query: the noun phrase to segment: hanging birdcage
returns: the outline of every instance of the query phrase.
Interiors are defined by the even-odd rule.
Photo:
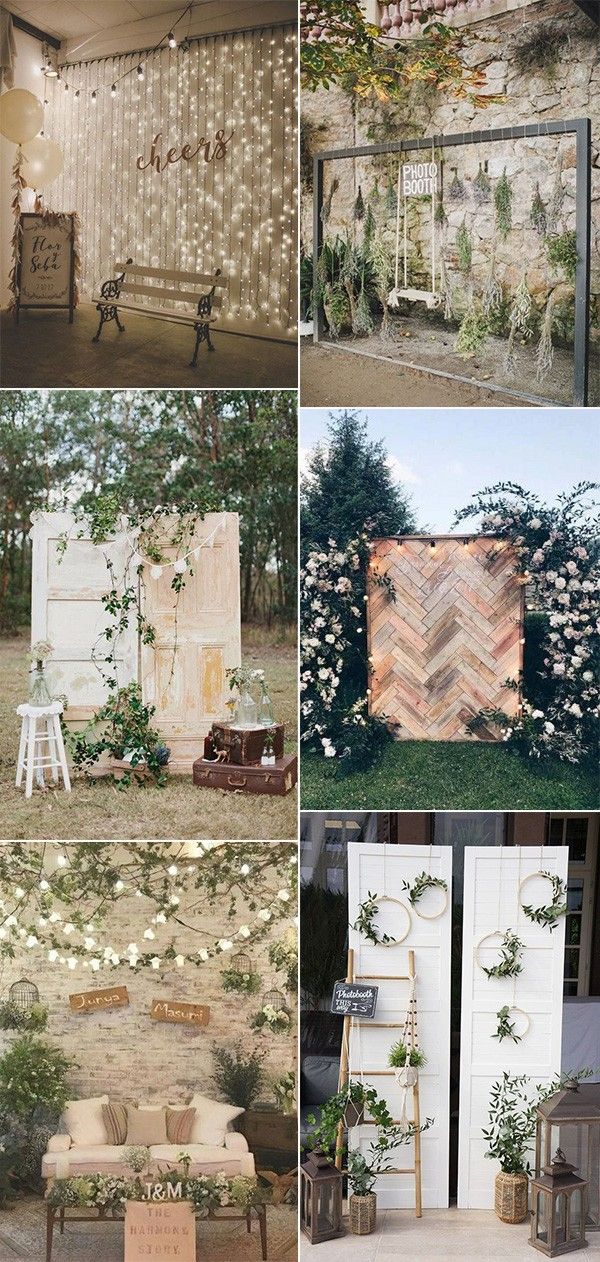
[[[263,1008],[267,1006],[271,1007],[276,1011],[282,1011],[287,1007],[285,997],[282,992],[276,989],[270,989],[263,995],[262,1004]]]
[[[239,953],[232,957],[231,966],[232,970],[237,973],[251,975],[256,972],[256,966],[249,956],[243,953]]]
[[[39,1002],[39,992],[37,987],[27,979],[23,978],[14,983],[10,988],[9,993],[9,1001],[24,1012],[28,1012],[35,1004]]]

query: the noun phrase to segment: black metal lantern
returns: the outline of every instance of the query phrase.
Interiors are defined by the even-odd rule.
[[[548,1257],[554,1257],[586,1247],[585,1229],[587,1192],[587,1181],[574,1174],[575,1167],[567,1161],[562,1151],[559,1147],[551,1163],[543,1167],[543,1173],[531,1179],[532,1214],[530,1244]]]
[[[39,992],[37,987],[27,979],[23,978],[16,982],[10,987],[9,994],[9,1002],[24,1012],[30,1011],[33,1006],[39,1002]]]
[[[277,989],[272,989],[263,994],[262,1003],[263,1008],[267,1006],[271,1007],[276,1011],[283,1011],[286,1007],[286,1000],[284,995]]]
[[[336,1238],[345,1233],[342,1224],[342,1174],[322,1151],[317,1150],[310,1153],[305,1161],[300,1167],[300,1187],[301,1229],[313,1245]]]
[[[598,1231],[600,1227],[600,1083],[579,1083],[573,1078],[560,1090],[541,1103],[537,1109],[535,1162],[535,1175],[539,1175],[543,1164],[549,1164],[551,1153],[559,1146],[588,1184],[587,1231]]]

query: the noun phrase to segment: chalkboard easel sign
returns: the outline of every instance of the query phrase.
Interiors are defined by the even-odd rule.
[[[353,1016],[371,1020],[375,1015],[378,992],[378,987],[365,984],[352,982],[338,981],[334,985],[330,1012],[346,1017]]]
[[[69,310],[69,323],[73,323],[75,300],[75,214],[61,214],[21,213],[21,238],[18,274],[18,291],[16,303],[16,318],[18,323],[19,309],[49,308]]]

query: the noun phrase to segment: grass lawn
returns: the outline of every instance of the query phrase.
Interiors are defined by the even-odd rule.
[[[27,699],[27,638],[0,641],[0,717],[4,734],[0,755],[0,837],[4,839],[143,840],[166,839],[297,839],[297,789],[283,797],[262,797],[224,791],[194,788],[190,776],[173,776],[165,789],[134,785],[119,791],[110,782],[99,780],[95,785],[78,776],[73,782],[73,792],[35,790],[29,801],[15,786],[20,721],[15,713],[16,705]],[[297,655],[293,643],[278,643],[274,637],[254,627],[243,634],[243,661],[266,670],[276,717],[286,724],[286,751],[292,753],[297,747]]]
[[[387,746],[380,761],[370,770],[339,779],[330,776],[324,759],[302,753],[301,809],[440,810],[596,810],[600,804],[599,780],[592,768],[585,769],[557,761],[548,764],[526,761],[502,745],[483,743],[402,741]]]

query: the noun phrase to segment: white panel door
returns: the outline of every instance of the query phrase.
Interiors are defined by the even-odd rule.
[[[189,771],[193,760],[201,755],[203,740],[213,722],[226,716],[225,704],[229,695],[225,671],[240,664],[240,615],[239,518],[237,513],[208,513],[198,524],[190,550],[215,535],[211,546],[200,547],[198,555],[190,559],[191,567],[177,605],[171,586],[173,570],[165,570],[159,581],[145,575],[145,614],[156,630],[155,645],[142,648],[142,676],[144,700],[156,707],[154,722],[172,751],[171,770]],[[167,546],[164,555],[176,554]]]
[[[565,919],[561,918],[555,931],[532,923],[520,909],[519,886],[525,877],[544,869],[567,880],[568,849],[564,847],[474,847],[465,849],[460,1092],[458,1207],[487,1209],[493,1206],[495,1176],[500,1166],[485,1156],[486,1144],[481,1129],[487,1125],[490,1088],[504,1073],[531,1075],[532,1084],[550,1080],[561,1068],[562,997]],[[521,974],[516,978],[489,979],[475,961],[475,951],[484,935],[498,929],[512,929],[524,944]],[[520,1043],[494,1038],[498,1010],[508,1003],[524,1010],[530,1018],[530,1028]],[[551,902],[550,882],[540,878],[528,881],[521,900],[534,906]],[[481,947],[479,955],[486,968],[494,965],[499,960],[496,937]],[[511,1016],[517,1032],[524,1028],[523,1018]]]
[[[106,699],[107,691],[101,672],[103,659],[109,647],[103,632],[111,620],[102,606],[102,597],[111,589],[106,559],[112,560],[117,584],[121,584],[128,546],[123,538],[101,545],[94,544],[88,536],[77,537],[79,530],[69,512],[36,513],[33,525],[32,590],[32,643],[47,639],[52,643],[54,651],[48,665],[48,677],[54,694],[65,694],[68,700],[67,719],[73,721],[89,720]],[[138,677],[137,652],[137,633],[133,616],[132,624],[119,638],[117,646],[118,681],[123,685]],[[60,549],[60,536],[69,531],[69,539],[65,552]],[[134,568],[128,581],[137,586],[138,579]]]
[[[371,894],[392,896],[409,906],[401,881],[412,881],[424,869],[445,880],[449,888],[446,912],[438,919],[424,920],[411,910],[411,930],[401,944],[388,947],[371,944],[355,930],[350,929],[350,945],[354,950],[354,967],[356,980],[364,974],[407,975],[409,948],[415,951],[416,990],[419,1044],[428,1059],[419,1076],[421,1118],[434,1117],[435,1125],[421,1136],[423,1208],[445,1208],[448,1204],[451,917],[452,850],[448,847],[348,843],[349,923],[356,921],[360,904]],[[376,1029],[365,1023],[350,1030],[350,1066],[353,1078],[362,1078],[385,1098],[395,1120],[400,1116],[400,1092],[392,1073],[369,1077],[369,1070],[388,1070],[387,1060],[390,1047],[402,1035],[402,1029]],[[375,1187],[382,1208],[414,1208],[414,1175],[387,1175],[380,1177]],[[407,1007],[408,983],[380,980],[376,1021],[403,1022]],[[393,903],[384,903],[377,915],[377,926],[392,936],[402,935],[406,926],[405,912]],[[366,1151],[375,1134],[373,1125],[361,1125],[350,1132],[350,1147]],[[392,1164],[401,1168],[414,1167],[414,1144],[397,1148]],[[442,903],[442,891],[425,891],[421,905],[423,912],[433,914]],[[412,1098],[407,1105],[411,1116]]]

